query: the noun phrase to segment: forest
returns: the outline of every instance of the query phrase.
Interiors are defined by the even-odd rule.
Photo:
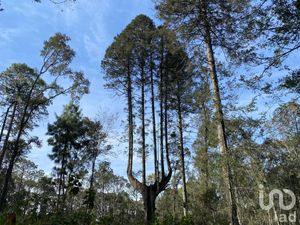
[[[26,0],[24,4],[17,1],[1,0],[0,5],[0,91],[0,225],[223,225],[300,225],[300,0],[112,0],[108,1],[66,0]],[[88,15],[99,19],[95,23],[104,23],[103,27],[87,30],[93,34],[81,40],[81,28],[88,24],[84,17]],[[12,24],[22,23],[22,16],[32,28],[19,30]],[[14,42],[13,34],[32,42]],[[80,44],[93,49],[86,53],[80,50]],[[97,35],[109,33],[109,38]],[[98,17],[102,13],[109,20]],[[102,105],[106,112],[99,112]],[[46,28],[55,22],[54,28]],[[110,11],[104,9],[112,4]],[[62,21],[65,15],[67,22]]]

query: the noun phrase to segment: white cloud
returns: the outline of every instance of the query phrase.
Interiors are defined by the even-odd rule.
[[[85,47],[85,49],[91,62],[95,62],[99,63],[99,61],[103,55],[105,48],[108,43],[108,38],[109,34],[105,28],[105,22],[104,15],[106,10],[109,10],[109,6],[110,6],[107,2],[103,1],[90,1],[90,2],[87,7],[88,13],[89,11],[89,16],[86,20],[89,22],[87,25],[88,28],[87,31],[83,37],[83,43]],[[95,4],[92,3],[94,2]]]
[[[11,42],[13,38],[17,36],[20,32],[20,30],[16,28],[8,28],[0,27],[1,32],[0,33],[0,46],[4,46],[9,44],[9,42]]]

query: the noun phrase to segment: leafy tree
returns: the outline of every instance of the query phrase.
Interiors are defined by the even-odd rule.
[[[2,95],[9,105],[13,102],[18,105],[18,118],[15,119],[15,107],[13,106],[10,123],[7,130],[10,131],[12,124],[16,127],[14,134],[14,143],[1,194],[0,205],[0,210],[3,210],[9,183],[15,162],[22,153],[21,142],[22,138],[35,126],[36,121],[42,118],[47,112],[47,106],[52,103],[55,98],[61,95],[71,93],[74,98],[80,95],[88,92],[89,81],[84,78],[83,72],[73,71],[69,66],[76,53],[67,45],[70,38],[63,34],[57,33],[44,42],[44,46],[41,52],[43,58],[43,62],[39,70],[33,69],[24,64],[15,64],[6,71],[1,74],[1,85],[8,88],[1,88]],[[72,84],[65,88],[62,83],[68,81]],[[3,156],[6,151],[5,141],[1,153]],[[11,137],[8,131],[6,140]],[[47,82],[42,79],[47,78]],[[17,122],[13,122],[14,118]]]
[[[72,102],[65,106],[64,110],[61,116],[57,116],[56,122],[48,125],[48,132],[47,134],[51,136],[48,140],[49,145],[53,146],[52,153],[49,155],[50,159],[54,161],[57,166],[54,169],[58,177],[58,186],[57,207],[65,207],[68,191],[72,194],[77,194],[81,185],[80,180],[85,172],[83,165],[82,159],[81,157],[84,153],[81,152],[84,146],[86,130],[84,126],[83,119],[80,111],[78,106]]]
[[[296,70],[291,73],[283,78],[281,82],[281,88],[287,89],[293,93],[295,93],[299,94],[300,92],[300,85],[299,87],[300,79],[300,70]]]
[[[85,162],[86,161],[91,161],[90,184],[89,189],[87,193],[85,205],[86,203],[91,210],[94,206],[95,194],[95,188],[94,186],[96,161],[99,155],[105,155],[108,153],[112,146],[111,145],[107,145],[108,133],[104,131],[103,125],[102,124],[100,120],[93,121],[87,118],[83,118],[83,122],[86,130],[86,138],[85,136],[86,143],[85,152],[83,156]]]
[[[0,159],[0,168],[2,167],[3,161],[7,152],[7,145],[9,140],[12,136],[17,134],[18,130],[18,126],[20,126],[20,118],[24,109],[25,102],[30,88],[36,77],[35,71],[24,64],[14,64],[8,69],[2,73],[1,92],[2,92],[3,104],[5,103],[8,104],[7,110],[5,114],[4,120],[2,126],[2,130],[3,142]],[[32,94],[32,98],[30,103],[34,105],[39,103],[45,101],[45,97],[41,91],[45,88],[45,84],[43,80],[37,81],[39,86],[34,90]],[[32,120],[28,120],[27,127],[23,129],[32,129],[37,118],[36,114],[32,114]],[[44,106],[36,109],[40,116],[45,115],[46,112],[45,109],[48,104],[46,101]],[[4,138],[4,131],[6,131],[6,134]]]

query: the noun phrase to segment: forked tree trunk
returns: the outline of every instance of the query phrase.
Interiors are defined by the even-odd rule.
[[[127,173],[128,179],[130,183],[134,188],[136,190],[141,194],[144,202],[144,224],[149,225],[154,221],[155,215],[155,202],[156,198],[166,187],[171,178],[172,172],[170,169],[170,163],[168,151],[166,148],[166,156],[169,170],[167,176],[162,172],[161,174],[160,181],[157,181],[153,184],[147,185],[144,178],[142,183],[135,177],[133,175],[133,133],[134,135],[133,128],[133,114],[132,91],[132,84],[129,64],[128,63],[127,74],[127,93],[128,115],[128,162]],[[162,162],[162,169],[164,168],[163,161]],[[163,123],[163,119],[161,122]],[[163,156],[163,151],[162,154]]]
[[[154,221],[155,215],[155,206],[156,194],[153,189],[152,186],[148,186],[144,195],[143,194],[144,208],[145,213],[144,216],[144,221],[145,221],[147,225],[151,225]]]

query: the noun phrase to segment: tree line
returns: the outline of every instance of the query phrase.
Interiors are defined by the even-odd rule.
[[[65,34],[57,33],[45,42],[41,54],[43,62],[39,70],[24,64],[14,64],[1,74],[0,82],[2,123],[0,141],[0,157],[1,187],[0,210],[3,214],[3,219],[12,212],[23,216],[21,224],[187,224],[207,225],[212,224],[251,225],[262,224],[271,225],[289,224],[290,211],[282,211],[277,202],[269,211],[265,211],[259,206],[258,195],[261,185],[265,185],[265,191],[276,189],[289,189],[299,197],[299,126],[300,116],[299,93],[299,69],[288,62],[291,57],[297,56],[299,48],[299,20],[300,2],[296,0],[253,1],[157,0],[154,6],[161,23],[158,27],[147,15],[138,15],[115,37],[101,61],[101,69],[106,82],[105,87],[124,100],[127,116],[123,141],[126,145],[127,161],[127,179],[115,174],[103,157],[115,149],[108,142],[110,131],[104,128],[105,120],[86,118],[81,112],[79,104],[81,96],[88,93],[89,82],[82,71],[74,71],[69,67],[76,54],[67,43],[71,40]],[[41,146],[40,139],[29,134],[47,114],[47,108],[59,95],[70,94],[71,99],[54,123],[48,125],[48,143],[53,149],[49,156],[55,165],[51,176],[47,176],[25,157],[33,145]],[[238,101],[243,92],[250,95],[246,105]],[[300,213],[300,207],[297,201],[294,208],[295,214]],[[69,86],[62,85],[67,79]],[[290,202],[289,198],[285,197],[284,202]]]

